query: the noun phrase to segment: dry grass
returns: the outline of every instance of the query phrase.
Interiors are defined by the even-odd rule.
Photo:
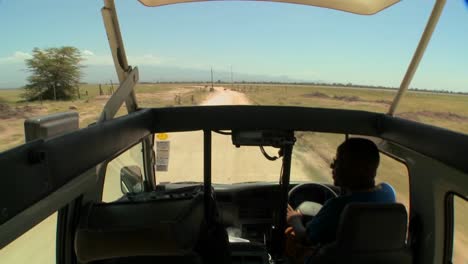
[[[282,105],[314,107],[341,108],[386,113],[396,93],[395,90],[358,88],[330,87],[307,85],[269,85],[245,84],[243,85],[234,85],[234,89],[245,92],[255,104],[264,105]],[[468,134],[468,95],[443,94],[424,92],[416,92],[410,91],[405,96],[401,102],[397,112],[397,116],[410,119],[415,121],[442,127],[455,131]]]
[[[24,121],[28,118],[61,112],[72,111],[78,111],[80,118],[80,128],[86,127],[91,123],[96,122],[105,104],[110,96],[110,85],[102,85],[101,88],[104,94],[99,96],[99,85],[87,85],[80,86],[81,98],[71,101],[60,101],[24,102],[20,96],[22,92],[20,89],[8,89],[0,90],[0,151],[4,151],[24,143]],[[207,89],[200,89],[200,87],[193,85],[167,84],[139,84],[135,89],[138,103],[140,107],[162,107],[178,105],[188,105],[197,104],[203,100],[209,94]],[[116,116],[124,115],[126,112],[125,105],[123,105]],[[181,97],[180,103],[174,100],[176,94]]]

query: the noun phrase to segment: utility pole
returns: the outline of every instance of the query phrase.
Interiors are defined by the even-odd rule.
[[[110,94],[112,95],[114,91],[112,80],[110,80],[110,87],[111,85],[110,90]]]
[[[213,71],[211,66],[211,87],[210,91],[214,91],[213,82]]]
[[[233,77],[232,66],[232,64],[230,68],[231,78],[231,91],[233,88]]]

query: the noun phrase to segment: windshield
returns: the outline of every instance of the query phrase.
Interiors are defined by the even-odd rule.
[[[217,184],[226,184],[250,182],[279,182],[282,163],[280,159],[272,161],[265,158],[259,147],[249,146],[242,146],[238,148],[232,144],[231,136],[212,133],[212,183]],[[157,163],[167,165],[163,167],[156,165],[156,178],[159,183],[180,182],[203,182],[203,131],[195,132],[167,133],[165,140],[156,140]],[[297,140],[295,144],[291,172],[291,181],[308,181],[332,183],[329,165],[334,155],[336,141],[342,141],[345,136],[328,134],[310,133],[296,133]],[[158,157],[159,152],[157,147],[159,142],[170,142],[170,148],[167,160]],[[265,147],[265,152],[272,157],[278,157],[279,148]]]

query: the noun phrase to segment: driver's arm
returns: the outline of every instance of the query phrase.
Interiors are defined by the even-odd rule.
[[[292,220],[290,224],[291,226],[294,230],[296,237],[298,240],[303,241],[306,237],[306,229],[302,223],[301,219],[297,218],[296,218]]]
[[[306,237],[306,229],[302,223],[302,214],[298,211],[294,210],[288,203],[287,214],[287,220],[288,224],[292,227],[295,233],[296,238],[301,241],[305,239]]]
[[[334,199],[330,199],[332,200],[327,201],[317,214],[311,221],[306,224],[306,236],[308,240],[311,244],[319,244],[328,242],[334,239],[336,232],[337,223],[339,218],[340,211],[336,209],[336,204]]]

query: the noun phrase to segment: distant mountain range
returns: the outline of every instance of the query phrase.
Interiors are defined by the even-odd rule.
[[[139,68],[139,76],[141,82],[200,82],[211,81],[211,76],[210,69],[204,70],[178,67],[156,66],[146,65]],[[87,65],[83,71],[84,75],[81,82],[94,83],[109,83],[111,79],[116,84],[117,78],[113,65]],[[2,76],[8,76],[8,79],[4,78],[0,78],[0,88],[18,88],[25,85],[28,74],[23,64],[12,64],[9,68],[3,69]],[[285,76],[262,75],[245,73],[233,72],[233,80],[236,82],[282,82],[286,83],[311,81],[313,80],[305,80],[295,79]],[[219,71],[213,68],[213,78],[214,82],[220,81],[227,82],[231,82],[231,72]]]
[[[210,69],[203,70],[199,69],[177,67],[161,66],[145,65],[139,68],[139,72],[140,82],[154,83],[161,82],[211,82],[211,74]],[[264,83],[283,83],[312,84],[328,86],[334,86],[364,88],[393,89],[398,89],[395,87],[391,87],[345,83],[337,83],[321,80],[305,80],[293,78],[286,75],[278,76],[232,72],[233,81],[237,83],[245,82]],[[100,83],[104,84],[112,82],[118,83],[114,65],[87,65],[83,71],[84,75],[82,79],[82,83]],[[19,88],[25,85],[28,73],[23,64],[11,64],[10,67],[3,68],[2,76],[8,76],[9,81],[4,78],[0,78],[0,89],[13,88]],[[213,68],[213,81],[218,82],[231,83],[231,73],[227,71],[218,71]],[[467,92],[457,92],[445,90],[430,90],[414,88],[410,88],[411,90],[428,92],[468,94]]]
[[[210,69],[205,70],[186,68],[159,66],[154,66],[146,65],[143,67],[139,67],[140,82],[200,82],[211,81],[211,74]],[[84,81],[92,83],[107,82],[111,79],[114,81],[116,80],[114,67],[109,65],[110,66],[88,66],[85,70],[85,74]],[[304,81],[302,80],[294,79],[287,76],[280,76],[264,75],[243,73],[233,72],[233,81],[238,82],[293,82]],[[219,71],[213,68],[213,81],[216,82],[219,80],[223,82],[231,82],[231,72]]]

